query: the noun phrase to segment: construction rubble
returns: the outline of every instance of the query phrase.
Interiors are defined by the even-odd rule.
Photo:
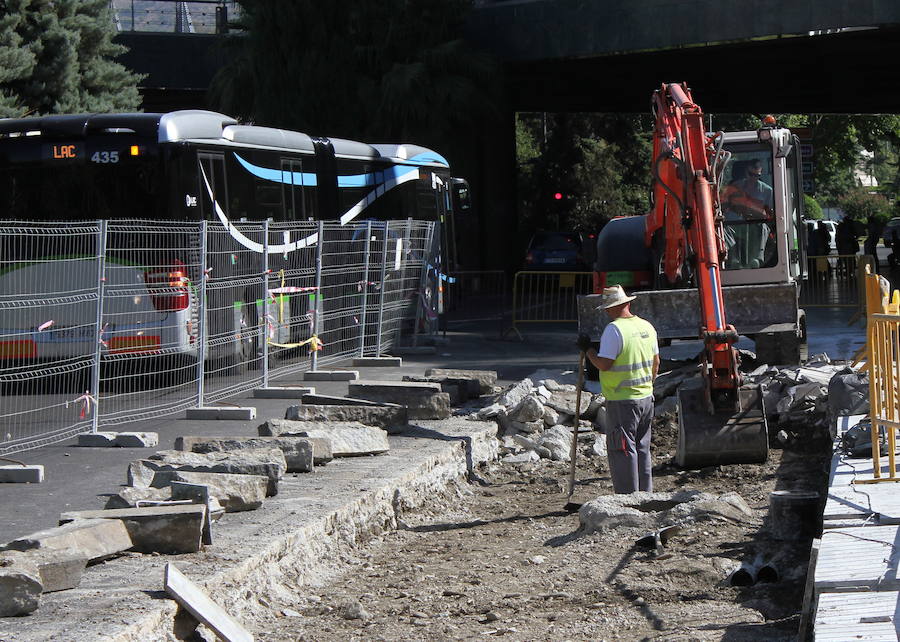
[[[20,537],[0,546],[0,616],[24,615],[38,610],[43,594],[77,588],[93,566],[124,555],[189,555],[215,549],[218,537],[229,528],[230,515],[265,510],[289,476],[312,475],[338,458],[384,457],[392,451],[388,436],[434,438],[433,421],[494,422],[485,433],[494,444],[483,452],[474,465],[496,458],[508,464],[530,466],[569,461],[573,430],[577,430],[581,451],[602,459],[605,455],[604,426],[605,402],[594,381],[578,394],[572,373],[540,371],[503,389],[496,386],[497,374],[489,371],[431,370],[402,382],[355,382],[347,399],[310,394],[286,409],[284,417],[259,420],[255,434],[242,436],[182,435],[173,446],[133,461],[123,473],[128,484],[110,493],[103,510],[72,510],[60,515],[58,526]],[[756,365],[753,353],[744,353],[745,382],[761,385],[772,447],[814,445],[830,439],[831,416],[864,411],[868,387],[864,376],[819,354],[802,366]],[[736,492],[720,495],[684,490],[666,493],[640,493],[630,496],[601,496],[584,504],[579,513],[581,531],[590,532],[625,527],[655,531],[707,515],[730,520],[746,520],[753,512]],[[654,385],[657,424],[675,424],[675,393],[681,384],[698,376],[696,362],[666,361]],[[379,499],[393,505],[394,515],[378,528],[397,528],[397,513],[405,504],[401,493]]]

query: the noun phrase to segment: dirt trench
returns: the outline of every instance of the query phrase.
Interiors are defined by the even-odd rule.
[[[744,521],[712,516],[687,526],[659,553],[634,545],[644,532],[622,527],[591,534],[580,533],[578,515],[563,512],[569,463],[546,461],[522,464],[493,463],[479,472],[482,483],[460,483],[448,488],[424,510],[405,515],[398,530],[373,539],[352,553],[326,582],[301,587],[292,599],[258,596],[261,607],[248,625],[259,640],[471,640],[497,637],[512,640],[794,640],[799,626],[810,540],[776,541],[770,535],[767,516],[769,492],[778,489],[825,491],[828,452],[798,449],[772,450],[766,464],[715,467],[681,472],[672,464],[677,428],[669,415],[656,420],[653,443],[655,491],[690,489],[716,494],[738,492],[754,513]],[[575,501],[586,501],[612,492],[606,461],[592,451],[592,437],[580,447]],[[769,562],[778,570],[777,581],[759,581],[749,586],[732,586],[727,578],[739,565]]]

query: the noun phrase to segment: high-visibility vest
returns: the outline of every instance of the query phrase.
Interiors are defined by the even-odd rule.
[[[657,338],[656,331],[650,323],[636,316],[619,318],[612,321],[622,335],[623,348],[609,370],[599,372],[603,395],[609,400],[622,400],[641,399],[653,395],[652,369],[657,347]]]

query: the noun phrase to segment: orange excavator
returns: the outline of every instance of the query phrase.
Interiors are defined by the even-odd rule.
[[[796,138],[770,120],[755,132],[707,133],[702,112],[685,84],[663,84],[651,97],[655,122],[652,168],[653,183],[652,208],[648,214],[612,220],[598,238],[598,275],[623,277],[638,274],[650,281],[651,291],[638,292],[631,310],[653,323],[662,339],[699,337],[703,345],[700,357],[700,377],[678,389],[679,438],[675,461],[684,468],[765,461],[768,453],[768,428],[759,387],[743,385],[739,353],[734,345],[740,338],[725,309],[741,320],[740,331],[756,339],[758,349],[771,363],[797,361],[803,324],[797,296],[803,261],[799,230],[802,211],[798,164],[799,147]],[[597,339],[607,319],[596,312],[598,294],[579,300],[579,330]],[[745,174],[751,166],[777,186],[749,184]],[[626,287],[639,285],[636,279],[631,283],[617,281]]]

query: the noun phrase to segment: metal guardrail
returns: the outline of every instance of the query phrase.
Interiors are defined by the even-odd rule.
[[[900,293],[895,289],[889,299],[890,283],[866,267],[865,283],[867,318],[867,336],[864,368],[869,374],[870,423],[873,465],[873,479],[857,479],[855,483],[900,482],[897,472],[896,449],[896,434],[900,426],[900,349]],[[888,471],[886,476],[882,475],[879,434],[885,433],[888,459]]]
[[[500,319],[508,310],[509,303],[507,296],[508,289],[506,272],[502,270],[486,270],[482,271],[455,271],[450,273],[443,289],[443,306],[446,317],[451,321],[466,320],[487,320]]]
[[[439,241],[435,223],[408,220],[347,225],[319,222],[220,225],[206,222],[165,222],[5,223],[0,229],[0,455],[51,444],[79,434],[206,405],[265,385],[276,379],[359,356],[379,356],[390,349],[399,336],[436,332],[438,269],[431,264]]]
[[[866,266],[875,266],[875,258],[868,255],[818,255],[807,257],[807,279],[802,282],[800,293],[800,305],[805,308],[816,307],[851,307],[858,308],[865,305],[865,297],[863,285]]]
[[[591,294],[593,286],[593,272],[520,271],[514,277],[511,327],[507,330],[513,332],[521,338],[519,325],[527,323],[541,323],[578,322],[577,296]]]

